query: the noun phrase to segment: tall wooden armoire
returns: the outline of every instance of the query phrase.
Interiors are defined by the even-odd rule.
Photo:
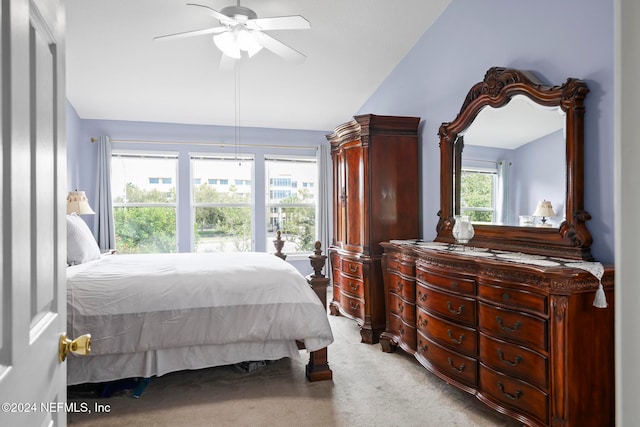
[[[419,165],[418,128],[420,118],[370,115],[355,116],[353,120],[337,127],[327,138],[331,145],[333,165],[333,240],[329,250],[333,283],[333,296],[330,306],[331,314],[336,315],[340,314],[356,320],[361,328],[362,342],[371,344],[378,342],[380,333],[385,329],[385,302],[381,259],[383,251],[380,242],[396,239],[419,238]]]

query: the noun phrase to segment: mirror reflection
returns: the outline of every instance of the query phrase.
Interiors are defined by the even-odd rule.
[[[474,222],[474,236],[470,243],[474,246],[544,255],[591,260],[590,247],[592,239],[585,223],[592,217],[584,209],[584,101],[589,89],[585,82],[574,78],[568,78],[564,84],[552,86],[543,84],[532,72],[493,66],[486,73],[483,81],[474,84],[468,92],[455,119],[440,126],[440,207],[436,241],[451,243],[455,241],[452,231],[456,215],[466,214],[484,222]],[[473,188],[473,176],[488,170],[492,172],[489,177],[477,178],[491,183],[490,190]],[[515,114],[520,107],[526,108],[525,112]],[[550,118],[539,121],[540,114]],[[533,136],[524,137],[534,131]]]
[[[456,214],[470,216],[472,222],[482,224],[557,228],[566,218],[566,172],[565,114],[560,107],[543,106],[522,95],[515,95],[507,104],[499,108],[485,106],[468,127],[457,135],[455,151],[461,153],[460,188],[453,203]],[[544,201],[545,211],[538,210],[538,205]]]

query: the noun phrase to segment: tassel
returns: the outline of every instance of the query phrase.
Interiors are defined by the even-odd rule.
[[[601,281],[596,292],[596,295],[593,304],[595,307],[602,308],[606,308],[608,305],[606,299],[605,293]]]

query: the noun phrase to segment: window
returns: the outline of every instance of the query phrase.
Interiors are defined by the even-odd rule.
[[[286,242],[283,252],[288,253],[307,252],[313,250],[315,241],[316,211],[316,204],[315,183],[317,179],[316,157],[272,157],[266,156],[265,161],[266,181],[269,185],[266,189],[266,202],[267,224],[266,247],[269,252],[274,252],[275,248],[272,243],[277,231],[281,231],[283,240]]]
[[[229,184],[229,182],[252,182],[254,162],[252,157],[243,157],[239,159],[234,157],[191,155],[192,191],[192,211],[194,238],[194,252],[214,252],[247,251],[252,250],[252,207],[253,193],[250,185]],[[197,180],[203,184],[196,184]]]
[[[172,184],[172,178],[168,177],[149,177],[149,184]]]
[[[177,235],[176,231],[177,203],[176,193],[177,155],[171,154],[153,154],[126,152],[113,152],[112,157],[112,170],[111,174],[112,198],[114,213],[114,225],[116,237],[116,246],[119,253],[164,253],[177,251]]]
[[[461,205],[460,214],[469,216],[472,222],[477,222],[490,223],[495,221],[496,192],[497,182],[497,172],[493,171],[488,171],[463,169],[461,175]]]

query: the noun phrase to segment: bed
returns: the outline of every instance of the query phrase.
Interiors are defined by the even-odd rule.
[[[82,229],[84,222],[70,225],[78,217],[68,220],[67,315],[67,332],[73,337],[91,333],[91,354],[84,357],[69,357],[67,371],[68,385],[114,381],[127,378],[148,378],[176,371],[234,364],[244,362],[300,357],[300,349],[305,348],[310,354],[306,375],[312,381],[332,378],[326,356],[326,348],[333,340],[326,310],[326,287],[328,280],[321,273],[320,262],[325,262],[318,242],[311,260],[315,272],[306,278],[287,262],[279,250],[276,255],[264,253],[191,253],[135,255],[115,254],[94,254],[77,260],[72,253],[77,250],[75,226]]]

